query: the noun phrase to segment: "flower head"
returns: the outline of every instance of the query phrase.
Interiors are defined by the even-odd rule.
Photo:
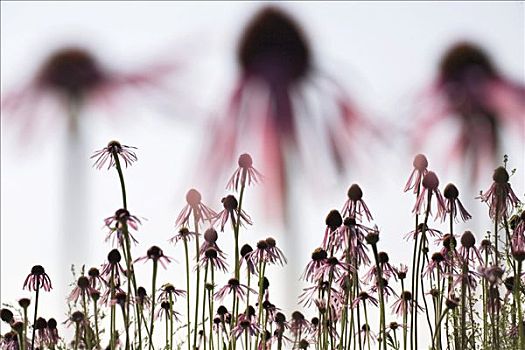
[[[450,183],[444,188],[443,195],[445,199],[445,204],[446,208],[444,212],[442,212],[442,220],[445,221],[447,212],[454,219],[457,217],[458,211],[462,220],[466,221],[472,218],[472,217],[467,211],[464,207],[459,199],[459,192],[456,186]]]
[[[186,200],[187,204],[182,210],[177,217],[175,225],[178,227],[183,226],[188,226],[192,213],[197,223],[202,223],[202,224],[206,221],[210,222],[216,215],[215,211],[210,208],[202,203],[202,197],[200,193],[195,189],[190,189],[186,195]]]
[[[129,235],[129,237],[134,243],[138,243],[131,233],[129,232],[129,228],[130,228],[136,231],[141,223],[140,219],[134,215],[131,215],[127,209],[121,208],[116,211],[114,215],[109,217],[104,220],[105,225],[109,228],[109,232],[106,237],[106,242],[112,238],[114,244],[116,242],[121,245],[124,243],[125,235]]]
[[[412,189],[415,194],[416,194],[421,184],[423,178],[428,171],[427,169],[428,165],[428,161],[424,154],[417,154],[414,159],[413,162],[414,169],[410,175],[408,180],[405,186],[404,191],[406,192]]]
[[[521,124],[525,110],[525,90],[523,86],[511,81],[503,76],[486,51],[476,43],[463,41],[455,44],[445,51],[440,62],[435,80],[428,90],[422,102],[422,120],[416,127],[415,139],[416,147],[421,147],[431,133],[436,131],[448,121],[454,122],[456,126],[452,139],[448,136],[450,146],[446,154],[447,162],[458,161],[465,165],[470,166],[471,176],[475,179],[488,166],[492,164],[500,146],[500,130],[505,124],[509,126]]]
[[[234,228],[239,221],[241,225],[247,224],[251,226],[252,222],[250,217],[242,208],[239,212],[238,207],[238,202],[236,198],[232,195],[228,195],[221,200],[223,205],[224,209],[216,215],[214,222],[220,221],[221,232],[224,231],[224,227],[229,218],[230,219]]]
[[[342,210],[342,214],[345,216],[349,216],[353,218],[361,218],[364,214],[368,221],[371,221],[373,218],[368,207],[361,197],[363,197],[363,193],[359,185],[353,183],[349,188],[347,192],[348,199],[347,199]]]
[[[91,157],[91,159],[96,159],[93,166],[100,170],[107,164],[108,165],[107,169],[117,166],[117,161],[120,165],[120,159],[123,160],[126,167],[130,165],[138,159],[134,151],[133,150],[137,147],[123,145],[119,142],[114,140],[109,142],[107,146],[95,152]]]
[[[437,217],[442,216],[442,213],[446,211],[446,206],[443,198],[438,188],[439,184],[439,180],[437,176],[434,172],[430,171],[423,177],[422,184],[423,189],[417,198],[415,205],[413,209],[413,213],[421,214],[423,210],[428,210],[430,214],[430,206],[432,195],[435,195],[437,208],[438,212]]]
[[[136,261],[134,262],[151,260],[155,262],[159,262],[165,270],[167,268],[167,264],[171,263],[174,259],[164,255],[162,249],[157,246],[152,246],[147,250],[147,254],[146,255],[135,260]]]
[[[35,291],[40,288],[42,288],[46,291],[50,291],[52,288],[51,280],[41,265],[36,265],[32,267],[31,272],[27,277],[24,282],[23,289],[27,287],[29,291]]]
[[[493,178],[493,183],[489,189],[489,190],[481,194],[480,198],[482,202],[486,202],[489,206],[489,216],[494,220],[498,220],[509,216],[509,212],[513,207],[518,205],[520,201],[514,193],[509,182],[508,181],[510,177],[507,171],[504,167],[499,167],[494,171]]]
[[[253,162],[252,158],[249,154],[245,153],[240,155],[238,162],[238,167],[228,182],[226,189],[238,191],[240,184],[241,188],[251,184],[260,182],[262,178],[262,174],[259,173],[253,166]]]
[[[216,292],[214,296],[217,300],[222,301],[226,295],[232,293],[242,301],[246,298],[247,293],[252,293],[256,294],[256,291],[241,283],[236,278],[231,278],[226,285],[221,288]]]

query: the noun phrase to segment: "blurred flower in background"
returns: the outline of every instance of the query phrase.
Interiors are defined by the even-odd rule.
[[[6,124],[13,130],[20,129],[20,138],[25,146],[42,136],[44,144],[57,129],[65,128],[62,189],[62,224],[61,231],[63,247],[61,257],[63,266],[82,263],[89,253],[85,250],[73,251],[67,247],[76,246],[86,246],[90,240],[90,236],[83,225],[78,225],[84,218],[89,207],[86,177],[86,163],[90,150],[84,145],[88,141],[86,131],[95,125],[91,122],[94,112],[91,108],[103,108],[112,118],[117,112],[117,108],[134,101],[132,93],[138,95],[145,104],[151,104],[153,93],[158,93],[163,90],[165,95],[169,95],[168,81],[172,74],[177,71],[175,63],[155,63],[132,72],[121,72],[111,69],[97,58],[93,52],[79,45],[68,45],[53,51],[40,65],[33,77],[16,89],[9,90],[2,97],[2,116]]]
[[[35,75],[27,82],[17,89],[9,90],[2,98],[2,108],[8,118],[15,118],[18,125],[22,130],[25,141],[32,135],[26,133],[34,131],[38,123],[50,113],[44,109],[46,105],[52,104],[56,107],[60,108],[67,121],[68,131],[73,134],[77,134],[80,115],[86,108],[93,106],[112,108],[115,104],[119,95],[123,95],[127,92],[134,90],[143,94],[145,102],[152,91],[162,88],[170,74],[175,71],[175,65],[166,63],[156,64],[136,71],[127,73],[114,71],[107,67],[94,56],[88,49],[75,45],[63,47],[51,53],[41,64]],[[55,117],[59,114],[53,113]]]
[[[525,86],[511,81],[504,77],[488,54],[477,44],[470,42],[459,42],[448,49],[441,59],[437,78],[426,94],[421,113],[423,117],[416,129],[414,137],[416,147],[421,147],[431,133],[436,131],[443,121],[450,119],[455,122],[457,131],[453,137],[440,138],[451,145],[446,154],[447,161],[459,162],[470,171],[472,179],[477,179],[482,170],[492,169],[499,162],[502,129],[505,127],[521,129],[525,118]]]
[[[333,78],[316,67],[311,46],[300,25],[284,11],[276,7],[263,7],[245,27],[239,43],[237,53],[240,75],[230,97],[226,116],[215,125],[214,135],[205,158],[209,174],[223,173],[225,164],[231,164],[235,156],[253,145],[260,151],[261,172],[265,177],[268,208],[272,217],[286,219],[288,186],[287,157],[298,155],[300,161],[326,150],[324,157],[341,174],[356,151],[355,136],[373,129],[372,124],[361,115],[343,87]]]

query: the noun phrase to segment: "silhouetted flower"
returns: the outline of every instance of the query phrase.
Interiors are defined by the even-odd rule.
[[[233,337],[237,339],[246,332],[247,332],[250,337],[255,335],[261,332],[261,327],[258,325],[256,320],[252,320],[243,314],[240,314],[236,327],[233,327],[231,332]]]
[[[203,223],[206,221],[211,221],[216,215],[215,211],[205,205],[201,202],[202,198],[201,194],[195,189],[190,189],[186,195],[186,200],[187,204],[182,210],[177,217],[175,225],[178,227],[183,226],[189,226],[190,222],[189,221],[192,214],[195,216],[197,223]]]
[[[164,269],[166,269],[168,264],[172,262],[173,260],[174,259],[164,255],[163,251],[157,246],[152,246],[147,250],[147,254],[144,256],[136,259],[135,262],[142,261],[152,260],[156,262],[159,262]]]
[[[342,210],[342,215],[351,217],[356,219],[361,218],[363,214],[364,214],[369,222],[373,219],[368,207],[362,198],[364,194],[358,184],[352,184],[347,192],[348,200],[346,201]]]
[[[217,269],[226,272],[228,264],[226,262],[223,258],[215,248],[211,247],[204,251],[199,260],[199,265],[202,269],[208,266],[212,269],[216,270]]]
[[[51,281],[49,277],[46,273],[44,269],[41,265],[36,265],[31,269],[31,273],[27,277],[24,282],[23,289],[27,287],[29,291],[36,291],[37,289],[42,288],[46,291],[51,291],[52,287]]]
[[[494,220],[498,220],[509,216],[509,211],[520,202],[519,200],[513,191],[509,182],[509,175],[506,169],[501,166],[494,170],[493,179],[494,181],[489,190],[482,194],[479,198],[484,202],[488,203],[489,207],[489,216]]]
[[[428,165],[428,161],[424,154],[417,154],[414,159],[413,162],[414,169],[410,175],[408,180],[403,191],[408,192],[411,188],[416,195],[420,186],[423,178],[428,171],[427,169]]]
[[[100,170],[107,164],[108,165],[107,169],[109,169],[116,166],[116,156],[123,160],[126,167],[131,165],[133,162],[137,161],[137,157],[133,149],[136,149],[136,147],[123,145],[114,140],[109,142],[107,146],[102,149],[95,152],[91,157],[91,159],[96,159],[93,166]]]
[[[113,238],[113,245],[116,242],[121,245],[124,243],[124,229],[134,243],[138,243],[136,239],[131,234],[128,228],[130,228],[134,230],[138,230],[138,225],[142,223],[139,218],[135,216],[130,214],[129,210],[121,208],[117,210],[114,215],[105,219],[104,220],[105,225],[109,228],[109,232],[106,237],[106,242],[112,238]]]
[[[420,214],[428,209],[430,213],[430,204],[432,195],[435,195],[436,200],[435,200],[438,212],[437,217],[441,217],[440,213],[444,212],[446,209],[444,200],[438,188],[439,182],[437,175],[434,172],[430,171],[423,177],[422,183],[423,189],[417,198],[416,203],[413,209],[413,213]]]
[[[252,223],[250,216],[242,209],[238,212],[238,202],[236,198],[232,195],[228,195],[222,199],[224,209],[215,216],[214,222],[220,221],[221,232],[224,231],[224,227],[229,218],[232,222],[232,226],[236,227],[238,220],[242,226],[245,223],[251,225]]]
[[[221,288],[216,292],[214,296],[217,300],[222,301],[227,294],[232,294],[232,293],[242,301],[246,298],[247,293],[252,293],[256,294],[256,291],[241,283],[236,278],[231,278],[226,285]]]
[[[243,187],[246,185],[251,185],[253,181],[253,183],[257,183],[261,181],[262,176],[253,166],[253,162],[252,158],[249,154],[245,153],[240,155],[238,162],[239,167],[237,169],[229,180],[226,188],[232,190],[238,191],[239,187],[239,183]]]
[[[453,217],[453,218],[457,218],[458,211],[463,221],[466,221],[472,218],[472,217],[463,206],[461,202],[458,197],[459,196],[459,192],[456,186],[452,184],[448,184],[445,188],[443,194],[445,200],[445,204],[446,208],[445,212],[442,212],[442,220],[445,221],[447,213]]]
[[[100,276],[105,279],[108,283],[112,283],[110,282],[111,276],[113,276],[113,286],[120,286],[120,273],[125,274],[125,272],[120,262],[122,258],[120,252],[116,249],[114,249],[109,252],[107,257],[108,261],[103,265],[102,270]],[[109,288],[107,291],[109,292]]]
[[[90,293],[94,288],[91,287],[90,284],[88,277],[82,276],[78,278],[77,283],[75,287],[72,291],[68,298],[68,300],[76,303],[80,297],[84,298],[85,296],[90,294]]]

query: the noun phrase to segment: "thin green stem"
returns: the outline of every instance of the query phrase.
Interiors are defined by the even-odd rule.
[[[158,261],[155,259],[153,259],[153,265],[152,286],[152,297],[151,302],[152,304],[151,309],[150,330],[149,349],[153,349],[154,322],[154,318],[156,297],[156,279],[157,275]]]
[[[34,345],[36,330],[35,328],[37,319],[37,315],[39,298],[40,281],[41,280],[37,278],[36,289],[35,287],[36,296],[35,300],[34,317],[33,328],[31,346],[31,350],[34,350]]]
[[[198,348],[197,347],[198,321],[199,313],[199,309],[200,277],[200,268],[199,264],[200,258],[199,227],[198,223],[199,219],[196,213],[194,211],[194,228],[196,235],[196,246],[195,244],[196,250],[196,278],[195,299],[195,303],[194,326],[194,349]]]
[[[190,269],[189,256],[188,243],[186,239],[183,239],[184,248],[185,252],[186,276],[186,294],[187,328],[187,342],[188,350],[191,350],[191,325],[190,302],[191,304],[190,297]]]

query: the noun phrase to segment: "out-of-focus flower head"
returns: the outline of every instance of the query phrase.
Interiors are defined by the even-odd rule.
[[[154,64],[134,72],[120,72],[105,65],[88,49],[79,45],[66,45],[49,53],[31,78],[16,89],[10,90],[2,96],[2,109],[10,116],[17,119],[23,133],[33,132],[38,122],[42,121],[47,114],[58,115],[63,115],[68,118],[69,132],[75,132],[79,112],[86,107],[106,107],[110,109],[127,93],[134,91],[144,96],[164,86],[167,78],[175,69],[175,65],[164,63]],[[63,113],[46,113],[50,107],[59,109]]]
[[[441,140],[445,140],[451,147],[446,155],[448,162],[455,160],[469,166],[473,176],[477,178],[481,170],[494,166],[495,158],[498,153],[500,144],[499,135],[504,124],[513,124],[521,128],[523,119],[525,115],[525,87],[509,80],[501,74],[489,55],[477,44],[464,41],[455,44],[446,51],[441,60],[437,77],[425,96],[422,108],[423,112],[422,119],[417,126],[414,139],[418,149],[433,131],[445,121],[449,120],[456,123],[457,132],[451,138],[441,135]]]
[[[262,156],[260,168],[265,175],[265,181],[268,185],[266,193],[272,214],[281,218],[286,199],[286,180],[287,156],[297,153],[304,161],[315,149],[304,150],[306,137],[328,153],[334,168],[340,172],[348,166],[347,158],[356,150],[351,144],[356,139],[349,136],[362,134],[370,123],[360,115],[344,88],[334,79],[315,66],[311,46],[300,24],[278,7],[271,6],[263,8],[253,17],[244,30],[238,45],[237,53],[240,75],[229,100],[226,116],[217,122],[205,161],[208,174],[223,173],[226,165],[231,164],[237,151],[253,145],[259,149]],[[320,108],[310,108],[310,102],[314,105],[319,104]]]

